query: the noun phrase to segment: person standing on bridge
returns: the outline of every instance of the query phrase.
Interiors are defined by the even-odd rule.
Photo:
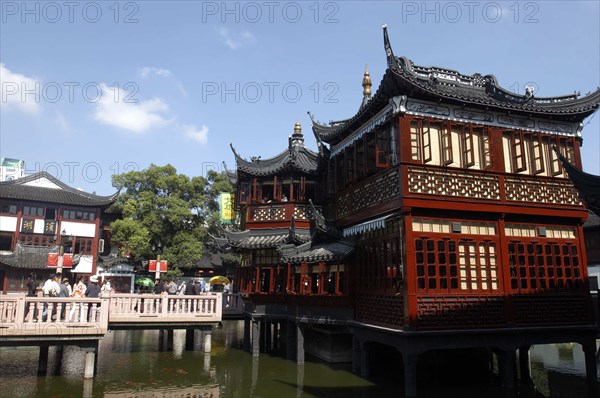
[[[60,277],[52,273],[46,281],[43,286],[44,297],[58,297],[60,292],[60,288],[59,284],[56,280]],[[42,314],[42,321],[45,322],[47,318],[48,314],[48,302],[44,302],[44,308]]]
[[[98,298],[100,294],[100,288],[98,285],[98,275],[94,275],[90,277],[90,283],[87,288],[85,294],[86,297],[91,298]],[[88,308],[88,321],[96,320],[91,318],[92,310],[92,304],[90,304]],[[101,308],[100,307],[100,304],[98,304],[97,309]]]
[[[70,286],[68,278],[63,278],[62,282],[60,285],[60,290],[59,297],[64,297],[66,298],[71,296],[72,292],[71,286]],[[61,320],[63,320],[65,316],[66,307],[67,303],[63,302],[60,317]]]
[[[85,293],[87,289],[86,285],[83,283],[81,274],[76,277],[76,281],[73,287],[72,293],[72,297],[77,298],[75,299],[80,299],[85,297]],[[73,316],[78,309],[81,309],[80,322],[83,322],[83,307],[81,303],[74,303],[71,309],[69,317],[69,321],[73,321]]]

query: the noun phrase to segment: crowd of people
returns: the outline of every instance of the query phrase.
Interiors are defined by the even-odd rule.
[[[100,286],[98,276],[94,275],[89,278],[89,283],[85,283],[81,275],[76,276],[72,286],[68,277],[64,279],[60,273],[51,274],[41,287],[43,297],[53,297],[96,298],[101,296],[101,294],[113,291],[111,284],[110,279],[104,278],[103,282]],[[37,287],[35,283],[35,276],[33,273],[29,275],[27,286],[28,290],[27,295],[31,297],[37,296]],[[75,314],[79,308],[79,304],[75,303],[70,308],[69,320],[72,321]],[[42,314],[42,321],[45,322],[48,316],[49,308],[48,303],[44,303]],[[55,320],[58,314],[55,307],[50,316]],[[65,308],[63,307],[60,315],[60,319],[65,319]],[[83,319],[84,315],[82,310],[81,318]]]
[[[172,280],[166,280],[156,279],[154,284],[153,293],[158,294],[167,294],[190,295],[196,295],[210,291],[210,286],[201,280],[187,282],[184,280],[178,284]]]

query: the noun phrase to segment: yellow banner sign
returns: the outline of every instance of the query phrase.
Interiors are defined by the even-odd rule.
[[[219,206],[220,204],[220,217],[221,223],[225,224],[229,224],[233,223],[234,217],[234,194],[222,192],[220,195]]]

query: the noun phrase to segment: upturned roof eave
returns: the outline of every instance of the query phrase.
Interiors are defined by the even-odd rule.
[[[107,208],[115,202],[119,194],[119,190],[110,196],[102,196],[89,193],[71,187],[44,171],[18,179],[9,181],[0,182],[0,198],[18,200],[32,200],[40,202],[53,203],[59,203],[83,207],[94,207]],[[60,188],[52,188],[31,186],[26,184],[42,178],[44,178]],[[55,197],[61,195],[50,195],[55,193],[60,192],[63,197]]]

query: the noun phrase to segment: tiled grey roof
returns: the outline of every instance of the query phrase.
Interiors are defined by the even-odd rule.
[[[595,213],[596,215],[600,215],[600,176],[593,175],[582,171],[573,165],[563,156],[559,152],[555,150],[564,167],[568,174],[571,181],[578,191],[581,199],[587,205],[588,209]]]
[[[22,245],[20,241],[16,243],[15,251],[10,254],[0,254],[0,263],[10,267],[32,269],[47,269],[48,258],[48,254],[53,252],[57,254],[59,250],[58,246],[36,246]],[[79,262],[79,255],[73,257],[73,267]]]
[[[406,57],[395,57],[391,48],[386,28],[384,26],[384,44],[388,61],[388,67],[376,92],[369,102],[352,117],[344,121],[326,125],[313,121],[313,130],[320,140],[335,145],[386,106],[390,98],[400,95],[406,95],[414,98],[437,101],[442,100],[463,106],[470,106],[532,116],[551,117],[556,120],[579,122],[596,111],[600,106],[600,88],[582,97],[577,94],[552,97],[537,97],[531,93],[523,95],[515,94],[501,87],[493,75],[483,75],[476,73],[470,76],[446,68],[417,66]]]
[[[600,215],[594,213],[590,211],[588,219],[586,221],[583,226],[584,229],[591,228],[595,228],[600,227]]]
[[[257,159],[253,161],[246,160],[239,156],[233,147],[231,147],[235,156],[238,176],[240,172],[253,176],[266,176],[278,174],[282,172],[295,171],[307,174],[316,174],[320,163],[318,154],[303,146],[297,146],[284,151],[272,158],[268,159]]]
[[[354,250],[355,248],[354,240],[348,239],[333,242],[314,245],[310,242],[299,246],[291,245],[286,245],[281,247],[280,250],[284,262],[297,263],[306,262],[310,263],[322,261],[338,261],[343,259],[350,255]]]
[[[297,243],[302,243],[307,242],[311,239],[310,230],[297,228],[290,235],[290,230],[286,228],[274,228],[272,229],[254,229],[246,230],[241,232],[224,230],[225,238],[215,238],[215,241],[222,247],[227,244],[236,248],[246,249],[269,248],[276,248],[284,244],[288,243],[292,234],[292,240]]]
[[[107,207],[114,203],[117,197],[118,192],[110,196],[100,196],[84,192],[71,187],[62,182],[46,172],[41,172],[18,179],[9,181],[0,182],[0,199],[5,199],[22,200],[63,204],[67,205],[91,207]],[[43,177],[46,179],[60,188],[49,188],[31,185],[25,185]]]

